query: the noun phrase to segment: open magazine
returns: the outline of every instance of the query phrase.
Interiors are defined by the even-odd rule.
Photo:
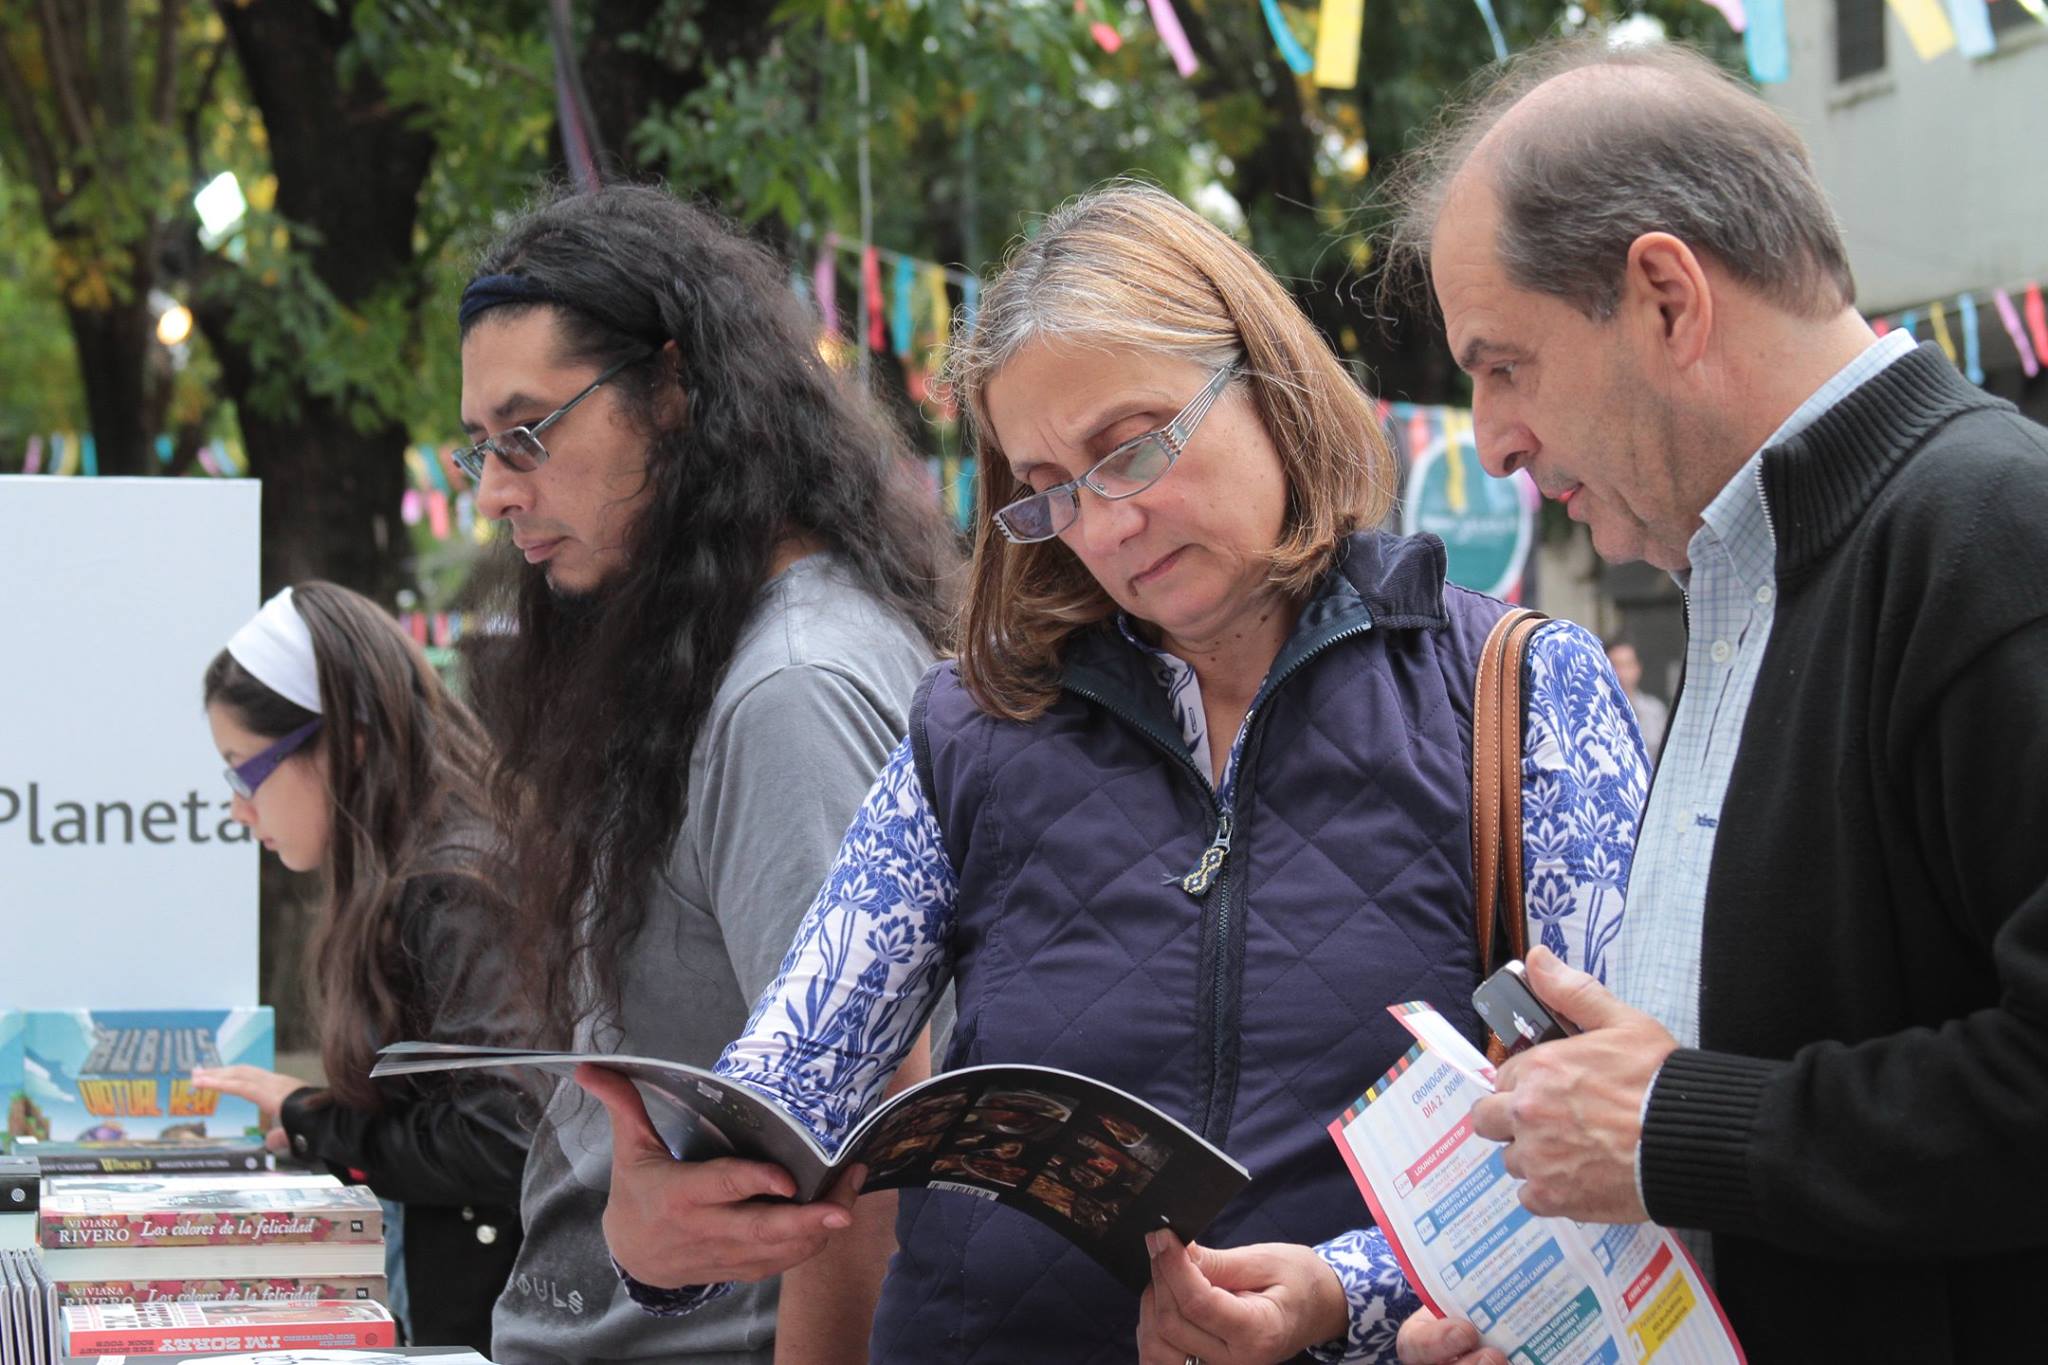
[[[1163,1226],[1192,1242],[1250,1178],[1244,1167],[1191,1130],[1141,1099],[1085,1076],[1035,1065],[985,1065],[947,1072],[889,1098],[866,1116],[835,1152],[827,1152],[798,1118],[759,1091],[699,1068],[652,1058],[399,1042],[382,1050],[372,1076],[477,1068],[531,1068],[566,1076],[583,1062],[602,1066],[634,1080],[657,1132],[681,1161],[733,1157],[777,1163],[791,1174],[801,1203],[825,1193],[843,1169],[859,1163],[868,1169],[862,1192],[918,1186],[963,1193],[1016,1208],[1061,1233],[1136,1290],[1150,1282],[1145,1234]]]
[[[1418,1296],[1438,1314],[1469,1318],[1515,1365],[1617,1365],[1656,1359],[1660,1365],[1739,1365],[1745,1357],[1708,1285],[1675,1237],[1653,1224],[1605,1225],[1534,1216],[1518,1200],[1519,1183],[1503,1167],[1504,1146],[1477,1136],[1469,1118],[1473,1103],[1493,1090],[1494,1068],[1452,1025],[1427,1005],[1415,1002],[1389,1007],[1418,1043],[1328,1128]]]

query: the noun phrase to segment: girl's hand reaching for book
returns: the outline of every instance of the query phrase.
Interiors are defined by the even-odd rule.
[[[194,1085],[219,1091],[254,1103],[266,1128],[275,1126],[284,1101],[299,1090],[308,1088],[308,1083],[302,1079],[250,1065],[233,1065],[215,1068],[195,1068],[190,1075]]]
[[[611,1192],[602,1222],[610,1252],[620,1269],[640,1284],[663,1289],[759,1280],[778,1275],[818,1254],[833,1234],[852,1225],[850,1207],[865,1173],[856,1166],[819,1200],[806,1205],[757,1203],[761,1196],[794,1197],[795,1181],[778,1165],[727,1158],[702,1162],[676,1161],[654,1129],[632,1081],[605,1068],[585,1063],[576,1069],[574,1080],[606,1107],[612,1130],[613,1156]]]

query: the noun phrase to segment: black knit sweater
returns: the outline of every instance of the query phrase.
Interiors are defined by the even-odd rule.
[[[1641,1163],[1648,1208],[1657,1222],[1712,1232],[1717,1287],[1753,1363],[2048,1361],[2048,1330],[2033,1311],[2048,1292],[2048,432],[1963,381],[1931,346],[1890,366],[1763,460],[1763,486],[1777,540],[1778,606],[1717,831],[1703,923],[1700,1049],[1680,1049],[1659,1074],[1647,1113]]]

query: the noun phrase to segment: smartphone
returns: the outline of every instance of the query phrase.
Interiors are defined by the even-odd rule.
[[[1537,1044],[1569,1036],[1577,1031],[1551,1014],[1537,998],[1529,985],[1521,961],[1510,961],[1482,982],[1472,995],[1473,1004],[1482,1019],[1511,1056]]]

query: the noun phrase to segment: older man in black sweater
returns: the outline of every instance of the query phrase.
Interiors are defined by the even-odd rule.
[[[1454,353],[1472,377],[1479,452],[1494,473],[1525,468],[1614,559],[1643,558],[1674,573],[1688,593],[1688,671],[1643,825],[1613,994],[1537,952],[1529,965],[1536,990],[1586,1032],[1512,1060],[1473,1117],[1480,1134],[1505,1141],[1528,1208],[1594,1222],[1654,1219],[1690,1234],[1752,1361],[1968,1362],[2048,1358],[2048,1336],[2026,1309],[2048,1277],[2048,568],[2048,434],[1959,378],[1937,350],[1874,335],[1859,315],[1839,234],[1796,136],[1756,97],[1682,49],[1565,45],[1526,57],[1414,163],[1399,243],[1429,268]],[[1407,1361],[1494,1360],[1469,1325],[1421,1316],[1402,1331]]]

